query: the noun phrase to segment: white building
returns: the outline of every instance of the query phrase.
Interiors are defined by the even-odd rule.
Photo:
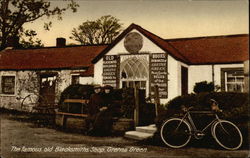
[[[220,36],[177,39],[165,40],[135,24],[132,24],[110,45],[93,60],[94,68],[94,82],[101,84],[113,84],[116,88],[121,88],[125,86],[133,86],[137,84],[142,88],[146,89],[146,94],[149,96],[153,91],[153,86],[157,84],[159,87],[159,91],[161,99],[161,103],[166,103],[168,100],[180,95],[191,93],[196,82],[205,81],[212,82],[216,85],[220,86],[222,91],[238,91],[243,92],[244,84],[244,75],[243,71],[244,67],[244,61],[248,60],[248,35],[240,35]],[[107,68],[107,66],[110,61],[115,61],[116,64],[112,63],[113,71]],[[113,75],[108,72],[110,71],[114,72]]]
[[[15,98],[19,96],[24,96],[34,91],[54,102],[58,102],[58,99],[63,89],[72,83],[111,85],[116,88],[131,87],[137,86],[145,90],[147,96],[152,95],[154,86],[158,84],[159,90],[159,94],[161,103],[165,103],[174,97],[192,92],[195,83],[203,81],[212,82],[220,87],[222,91],[236,91],[243,92],[246,82],[244,83],[244,62],[249,61],[248,48],[248,34],[220,36],[176,39],[165,40],[135,24],[132,24],[118,36],[115,41],[108,45],[78,46],[66,46],[49,48],[27,49],[13,49],[5,50],[0,53],[0,107],[15,108],[21,103]],[[245,74],[249,74],[247,69]]]

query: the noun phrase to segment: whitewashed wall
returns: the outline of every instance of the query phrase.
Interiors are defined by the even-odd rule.
[[[79,82],[80,84],[87,85],[92,85],[94,81],[94,78],[92,77],[80,77]]]
[[[36,89],[38,82],[38,80],[37,75],[35,71],[1,71],[0,74],[0,82],[1,84],[1,77],[5,75],[10,76],[15,76],[15,93],[13,94],[1,94],[0,92],[0,107],[2,107],[10,109],[15,109],[20,110],[21,106],[21,103],[22,99],[16,99],[19,98],[23,98],[29,94],[33,94],[25,87],[29,86],[30,87],[29,89],[36,93],[38,92],[38,89]],[[35,101],[39,100],[38,99],[38,96],[34,95],[32,95],[32,99]],[[32,81],[32,83],[28,82],[31,81]],[[1,89],[1,85],[0,84],[0,89]],[[29,76],[31,75],[32,77]]]
[[[198,66],[200,65],[196,65],[194,66],[189,66],[188,71],[188,93],[189,93],[193,92],[193,88],[195,84],[195,83],[199,82],[204,81],[212,82],[212,66],[210,65],[204,65]]]
[[[55,103],[58,103],[60,98],[60,96],[64,89],[68,87],[71,83],[71,74],[72,70],[62,70],[58,72],[58,81],[55,88],[56,88],[55,93],[56,93],[55,98]]]
[[[180,86],[181,81],[179,76],[177,75],[180,75],[180,67],[181,63],[173,58],[172,56],[168,55],[168,80],[168,98],[166,99],[162,99],[160,100],[162,104],[166,103],[168,100],[180,95]],[[165,53],[165,51],[160,48],[139,32],[135,29],[130,32],[136,32],[140,34],[143,38],[143,46],[140,52],[145,53]],[[94,68],[94,83],[102,85],[103,61],[101,58],[95,65]],[[120,42],[115,45],[106,55],[114,55],[125,54],[129,54],[127,51],[124,46],[124,37]]]
[[[17,97],[22,98],[23,98],[29,94],[33,94],[32,92],[25,90],[27,89],[23,86],[33,86],[37,87],[32,89],[35,93],[39,94],[39,76],[36,75],[36,71],[0,71],[0,84],[1,82],[1,76],[5,75],[9,75],[16,76],[15,81],[15,94],[12,95],[0,94],[0,107],[8,108],[9,109],[15,109],[20,110],[21,103],[22,99],[16,99]],[[57,82],[55,86],[55,102],[58,103],[62,91],[71,84],[71,76],[72,70],[63,70],[59,71],[57,70],[53,70],[49,72],[57,72],[58,74],[57,78]],[[91,84],[93,81],[93,77],[81,77],[80,80],[81,84]],[[32,74],[34,78],[32,79],[34,80],[28,80],[29,73],[30,74]],[[26,85],[21,84],[22,79],[23,80],[27,80],[29,82],[25,84]],[[37,101],[38,97],[35,97],[35,95],[31,95],[34,96],[34,100]],[[38,86],[33,85],[38,83]],[[46,71],[42,71],[40,72],[44,72]],[[0,87],[1,89],[1,84]]]
[[[195,83],[203,81],[212,82],[213,80],[212,76],[213,70],[212,65],[192,65],[194,66],[189,66],[188,75],[189,84],[188,85],[188,92],[191,93],[193,92],[193,88],[195,84]],[[221,87],[221,68],[243,68],[244,66],[244,64],[218,64],[214,65],[214,81],[215,85],[217,85]]]
[[[249,60],[248,60],[244,62],[244,81],[245,85],[244,92],[248,92],[249,94]]]
[[[103,71],[103,59],[100,59],[94,66],[94,84],[98,84],[102,85],[102,84],[103,80],[102,82],[103,76],[102,77]]]

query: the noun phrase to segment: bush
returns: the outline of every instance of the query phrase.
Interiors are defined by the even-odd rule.
[[[208,81],[203,81],[201,82],[195,83],[194,89],[192,90],[196,93],[207,92],[213,92],[215,88],[213,83],[212,82],[208,83],[206,82]]]
[[[210,110],[210,99],[214,99],[218,102],[219,106],[223,111],[223,113],[218,116],[222,119],[223,119],[231,121],[237,125],[240,129],[243,135],[245,141],[244,142],[244,146],[248,145],[247,144],[248,138],[248,121],[250,117],[249,118],[248,109],[248,104],[249,102],[247,93],[225,92],[213,92],[211,93],[207,93],[191,94],[183,96],[179,96],[171,100],[165,105],[166,109],[161,110],[161,112],[157,118],[156,121],[157,128],[160,129],[160,127],[164,120],[177,115],[181,113],[181,106],[184,105],[187,107],[192,106],[194,107],[194,110]],[[195,123],[197,123],[196,126],[201,126],[210,120],[211,119],[207,116],[197,115],[192,117]]]
[[[121,110],[124,118],[133,118],[134,114],[135,103],[134,94],[134,89],[132,88],[124,88],[126,89],[122,89],[121,94],[122,92],[122,101]]]

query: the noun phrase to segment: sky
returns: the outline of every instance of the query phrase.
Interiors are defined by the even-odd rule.
[[[62,37],[66,38],[67,44],[73,43],[80,44],[75,41],[69,39],[72,29],[77,27],[84,22],[88,20],[95,20],[104,15],[111,15],[119,19],[122,24],[123,29],[125,29],[132,23],[139,25],[145,29],[165,39],[182,38],[208,36],[240,34],[249,34],[249,4],[248,0],[75,0],[80,6],[75,14],[69,11],[67,11],[63,16],[63,20],[59,21],[55,18],[43,18],[31,23],[23,25],[24,27],[36,30],[38,34],[37,37],[42,40],[45,46],[55,46],[57,37]],[[61,0],[51,0],[52,6],[64,6],[68,2]],[[43,30],[43,23],[48,21],[52,19],[52,28],[48,31]]]

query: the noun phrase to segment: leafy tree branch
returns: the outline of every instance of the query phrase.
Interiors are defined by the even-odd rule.
[[[122,25],[120,22],[120,20],[110,15],[105,15],[107,16],[103,16],[98,19],[94,21],[90,21],[88,20],[80,25],[79,24],[78,28],[73,28],[70,38],[82,44],[108,44],[112,42],[119,34],[122,30]]]
[[[25,23],[29,23],[34,21],[43,17],[47,17],[56,16],[58,20],[62,19],[63,12],[64,14],[66,10],[71,10],[74,12],[78,11],[77,10],[78,4],[72,0],[68,1],[69,2],[66,6],[62,8],[57,7],[52,7],[50,2],[45,0],[1,0],[0,5],[0,50],[4,49],[7,45],[8,44],[8,40],[13,37],[20,37],[23,31],[24,31],[23,26]],[[48,31],[51,26],[53,26],[51,22],[45,24],[45,27]]]

